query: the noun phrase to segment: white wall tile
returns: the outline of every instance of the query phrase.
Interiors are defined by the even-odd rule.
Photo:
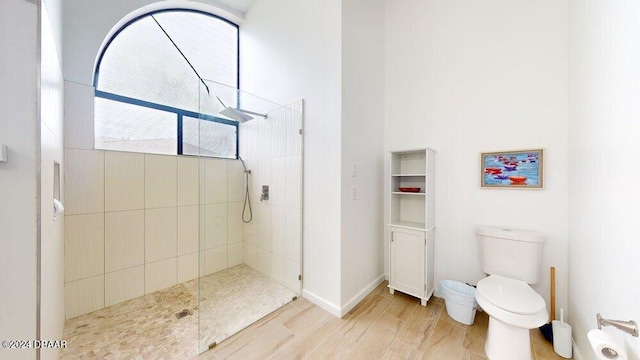
[[[157,262],[145,264],[145,295],[171,286],[177,284],[177,259],[176,257]]]
[[[262,192],[262,185],[267,185],[271,186],[271,159],[263,159],[258,162],[258,168],[256,173],[254,179],[252,187],[253,191],[251,195],[255,202],[260,202],[260,196]],[[268,204],[271,200],[263,202]]]
[[[286,224],[285,249],[286,247],[285,256],[289,259],[300,263],[301,241],[301,210],[296,208],[286,208]]]
[[[202,276],[206,275],[205,270],[205,265],[206,251],[204,250],[202,250],[198,252],[198,267],[199,271],[197,275]]]
[[[228,190],[227,201],[232,202],[238,202],[243,201],[244,197],[245,189],[245,176],[244,169],[240,160],[230,160],[227,161],[228,167]]]
[[[285,276],[286,272],[286,260],[284,256],[277,255],[272,253],[271,256],[271,268],[270,277],[275,280],[282,284],[286,284],[286,280]]]
[[[274,157],[281,157],[286,155],[287,146],[286,135],[286,115],[288,114],[288,110],[285,108],[281,108],[278,112],[278,116],[274,119],[273,124],[274,130],[273,145]]]
[[[274,142],[272,141],[273,137],[273,127],[271,121],[259,121],[259,154],[258,154],[261,159],[267,158],[271,158],[273,155],[273,148]]]
[[[204,241],[205,249],[209,249],[222,246],[227,244],[227,224],[228,220],[227,211],[227,203],[221,203],[219,204],[210,204],[204,206]]]
[[[246,160],[251,157],[250,154],[249,144],[248,142],[251,137],[250,130],[249,126],[244,126],[253,123],[249,122],[247,123],[240,123],[239,126],[238,138],[239,142],[238,155]]]
[[[302,127],[301,116],[302,115],[294,111],[290,111],[287,116],[286,129],[286,153],[288,156],[301,154],[301,143],[302,137],[299,132]]]
[[[260,194],[256,192],[258,188],[257,184],[259,183],[258,175],[260,166],[259,165],[261,160],[254,159],[245,160],[246,165],[249,170],[251,170],[251,174],[249,176],[249,182],[250,200],[253,202],[259,202],[260,198]],[[243,201],[244,199],[244,193],[246,187],[243,191]]]
[[[145,170],[144,178],[145,180],[145,208],[153,208],[177,206],[177,156],[151,155],[146,154],[144,162]]]
[[[257,158],[259,149],[259,125],[257,121],[245,122],[247,123],[240,124],[240,156],[245,160]]]
[[[197,205],[199,202],[199,168],[198,159],[194,157],[178,157],[177,162],[177,167],[178,189],[177,198],[179,206],[190,205]]]
[[[232,203],[228,203],[228,235],[227,240],[228,244],[242,242],[244,237],[244,223],[242,219],[243,206],[243,202],[234,202]],[[248,211],[247,214],[248,217]]]
[[[94,145],[94,96],[95,90],[92,86],[66,81],[65,80],[64,93],[64,140],[66,148],[83,149],[93,149]]]
[[[257,270],[266,275],[266,276],[270,276],[271,270],[271,254],[268,250],[260,248],[258,248],[257,251]]]
[[[182,283],[194,279],[198,277],[198,252],[193,253],[184,255],[177,257],[177,282]]]
[[[105,214],[105,271],[108,272],[129,268],[144,264],[144,210],[138,210],[136,211],[112,212]]]
[[[281,157],[272,159],[271,166],[270,197],[269,203],[272,205],[284,206],[286,202],[286,193],[289,189],[286,188],[286,158]]]
[[[205,204],[219,203],[223,203],[227,202],[227,161],[220,159],[203,159],[200,161],[204,161],[204,196],[203,196]]]
[[[65,283],[65,313],[66,319],[73,318],[100,309],[104,307],[104,275],[97,276]]]
[[[149,209],[145,210],[145,263],[149,263],[177,256],[177,207],[168,207],[170,208]]]
[[[104,274],[104,213],[64,216],[65,224],[65,282],[67,282],[98,275]]]
[[[67,215],[71,215],[104,212],[105,206],[104,200],[105,196],[104,171],[104,151],[66,149],[65,154],[65,174],[64,178],[65,188],[65,211]]]
[[[208,275],[219,271],[227,268],[227,245],[216,248],[205,250],[205,261],[204,259],[205,267],[205,274]]]
[[[140,209],[144,209],[144,154],[106,151],[105,154],[105,211],[116,211]]]
[[[292,115],[294,120],[296,130],[295,130],[298,135],[295,140],[296,146],[295,150],[291,153],[297,156],[302,156],[302,148],[303,144],[302,143],[303,138],[304,137],[300,136],[299,129],[304,129],[304,125],[303,116],[302,112],[293,112]]]
[[[228,267],[235,266],[244,263],[244,252],[243,243],[228,244]]]
[[[144,295],[144,266],[138,266],[136,267],[122,270],[105,274],[105,306],[109,306]]]
[[[206,226],[207,221],[206,212],[207,205],[202,204],[198,206],[198,250],[202,250],[206,249],[207,242],[206,237]]]
[[[285,204],[289,207],[301,208],[302,189],[301,158],[298,156],[291,156],[286,158],[286,178],[285,183],[286,191],[286,199]]]
[[[271,252],[279,255],[284,256],[286,252],[286,208],[281,206],[271,206]]]
[[[257,246],[254,245],[249,243],[244,243],[244,262],[249,266],[257,270],[258,270],[258,259]]]
[[[199,230],[198,226],[199,222],[199,218],[198,205],[194,206],[181,206],[177,208],[177,224],[178,228],[177,232],[178,250],[178,255],[183,255],[192,253],[198,251],[198,242]]]
[[[287,287],[299,294],[301,291],[301,283],[298,277],[301,273],[300,267],[300,263],[286,259],[286,267],[285,274],[286,278],[285,282]]]
[[[251,203],[252,209],[252,220],[248,223],[244,223],[243,227],[244,229],[244,242],[252,244],[257,246],[258,240],[258,231],[259,213],[258,208],[260,203]]]
[[[269,250],[271,249],[271,207],[264,203],[260,203],[258,207],[258,235],[257,233],[258,241],[258,247]]]

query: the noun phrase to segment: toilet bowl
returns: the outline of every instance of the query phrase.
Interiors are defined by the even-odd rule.
[[[534,232],[499,228],[479,227],[476,232],[479,244],[481,267],[484,272],[490,275],[478,282],[475,296],[479,305],[489,316],[489,325],[485,347],[486,356],[491,360],[532,360],[529,331],[547,323],[548,315],[544,299],[528,285],[538,283],[543,240],[542,234]]]
[[[490,360],[531,360],[531,347],[529,343],[529,330],[537,328],[546,323],[549,316],[544,299],[525,282],[498,275],[492,275],[477,282],[476,299],[481,308],[489,315],[489,328],[485,345],[485,352]]]

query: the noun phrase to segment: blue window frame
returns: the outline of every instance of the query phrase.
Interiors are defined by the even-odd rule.
[[[98,57],[94,77],[95,97],[95,147],[99,149],[117,150],[153,153],[238,158],[238,122],[200,111],[199,97],[202,93],[201,78],[210,79],[237,88],[239,81],[239,45],[238,26],[230,21],[202,11],[187,9],[165,9],[142,15],[128,22],[111,36]]]

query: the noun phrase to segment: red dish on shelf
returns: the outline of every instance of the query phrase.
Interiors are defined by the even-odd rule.
[[[420,188],[418,187],[400,187],[399,190],[401,192],[407,192],[416,193],[420,191]]]

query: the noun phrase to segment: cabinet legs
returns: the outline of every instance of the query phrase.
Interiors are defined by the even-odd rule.
[[[428,306],[427,305],[427,299],[420,298],[421,305],[424,307]],[[389,287],[389,293],[394,296],[395,290],[396,289]]]

